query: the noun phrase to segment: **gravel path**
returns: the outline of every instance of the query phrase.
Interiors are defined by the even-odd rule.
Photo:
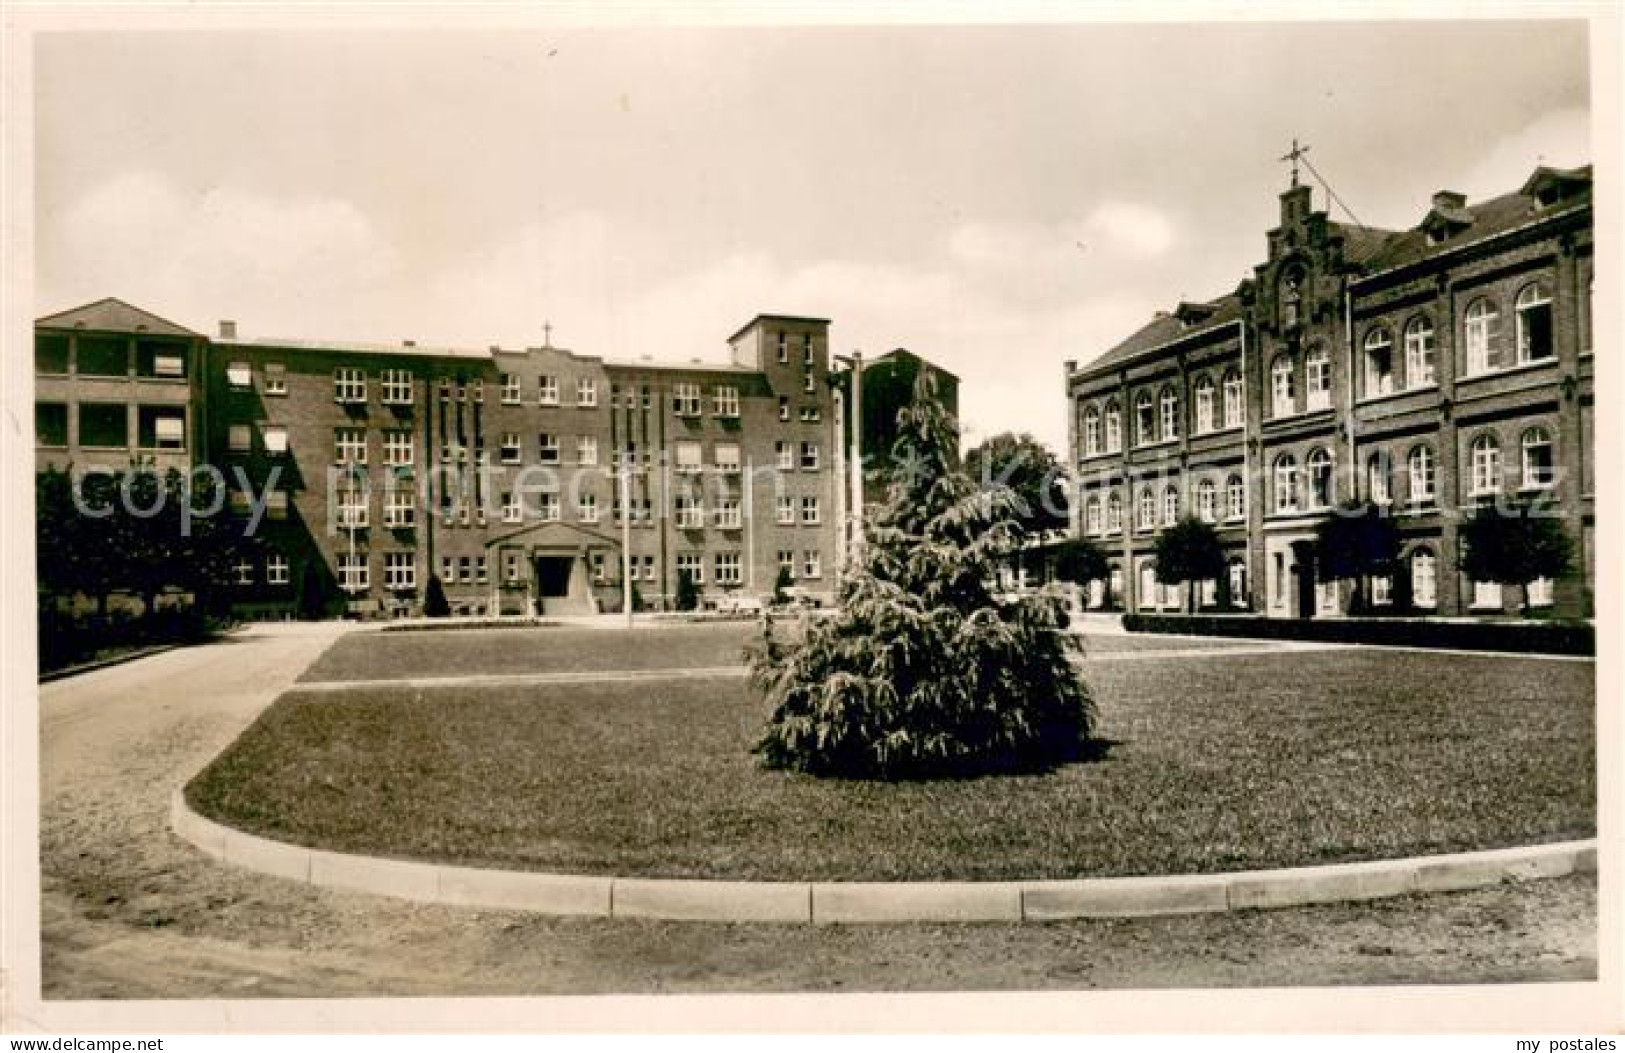
[[[174,651],[45,686],[41,691],[42,992],[47,999],[643,992],[826,991],[1285,985],[1586,979],[1596,975],[1594,880],[1578,877],[1517,887],[1356,905],[1212,916],[1016,926],[946,925],[820,928],[564,919],[426,906],[318,889],[217,865],[174,838],[167,829],[168,794],[223,747],[330,645],[344,626],[258,627],[215,645]]]

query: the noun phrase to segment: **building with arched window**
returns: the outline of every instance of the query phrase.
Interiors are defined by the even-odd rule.
[[[1398,567],[1370,590],[1378,605],[1443,616],[1515,614],[1518,591],[1467,580],[1459,570],[1458,530],[1464,510],[1500,497],[1544,501],[1574,542],[1575,567],[1558,581],[1537,583],[1530,595],[1557,615],[1590,616],[1595,557],[1593,348],[1590,299],[1593,282],[1592,170],[1540,167],[1515,191],[1473,203],[1453,191],[1438,192],[1412,228],[1380,229],[1332,220],[1297,181],[1280,195],[1279,223],[1266,234],[1266,256],[1231,290],[1206,301],[1180,303],[1064,375],[1076,422],[1101,414],[1102,440],[1076,435],[1070,458],[1078,490],[1135,507],[1135,529],[1101,535],[1109,556],[1123,567],[1144,568],[1170,506],[1214,523],[1232,568],[1228,587],[1198,590],[1216,603],[1281,617],[1323,617],[1345,612],[1353,583],[1321,580],[1312,552],[1316,526],[1341,503],[1370,501],[1394,517],[1403,543]],[[1130,573],[1117,600],[1127,610],[1158,608],[1160,594],[1140,595],[1141,573]],[[1132,442],[1113,441],[1118,406],[1131,408]]]

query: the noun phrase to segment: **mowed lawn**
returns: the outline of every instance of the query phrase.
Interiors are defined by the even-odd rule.
[[[651,670],[669,668],[713,668],[743,664],[743,647],[757,635],[754,622],[734,622],[643,624],[631,630],[620,628],[553,627],[360,633],[342,638],[300,677],[301,682],[437,678],[465,675],[508,675]],[[1120,635],[1089,636],[1083,643],[1088,654],[1130,651],[1236,647],[1239,641]],[[794,617],[782,620],[778,633],[787,640],[799,634]]]
[[[1372,650],[1335,650],[1225,656],[1217,646],[1212,657],[1088,661],[1085,672],[1101,704],[1101,732],[1115,743],[1106,759],[1036,776],[893,785],[822,780],[761,770],[749,751],[763,716],[762,702],[739,676],[634,683],[378,686],[289,692],[187,788],[191,804],[210,817],[268,837],[342,851],[500,867],[600,874],[776,880],[974,880],[1221,871],[1487,848],[1595,835],[1594,666],[1578,662]],[[311,674],[321,680],[373,665],[366,648],[385,641],[391,669],[468,668],[473,655],[501,664],[522,631],[481,634],[391,634],[346,639]],[[651,633],[615,668],[726,664],[718,626],[709,633]],[[656,661],[655,650],[692,661]]]

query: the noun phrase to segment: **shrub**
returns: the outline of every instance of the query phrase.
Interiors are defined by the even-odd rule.
[[[1007,487],[982,489],[956,466],[953,421],[935,400],[934,379],[926,372],[916,386],[914,403],[900,412],[888,497],[871,524],[854,570],[841,581],[836,615],[809,624],[802,641],[787,646],[775,637],[771,612],[764,615],[760,643],[750,650],[753,680],[765,693],[771,715],[756,750],[766,766],[825,776],[889,779],[948,777],[1040,770],[1085,756],[1093,742],[1094,700],[1070,660],[1078,644],[1065,631],[1064,601],[1050,593],[1001,600],[989,589],[1001,561],[1017,551],[1022,537],[1016,499]]]
[[[1373,620],[1319,620],[1236,616],[1214,617],[1173,615],[1126,614],[1122,623],[1129,632],[1166,633],[1263,639],[1311,640],[1325,642],[1512,652],[1592,655],[1596,652],[1594,628],[1587,623],[1512,624],[1488,622],[1451,622],[1401,619]]]
[[[1521,608],[1526,617],[1530,611],[1529,583],[1538,578],[1556,578],[1568,571],[1572,561],[1572,543],[1558,519],[1532,503],[1524,502],[1505,512],[1491,504],[1475,509],[1462,524],[1459,535],[1462,547],[1461,566],[1471,579],[1519,586],[1521,596]]]
[[[782,606],[789,602],[788,589],[793,586],[793,577],[789,568],[781,565],[775,579],[771,601],[774,606]]]
[[[1185,516],[1161,531],[1155,541],[1155,572],[1158,582],[1167,585],[1186,585],[1186,610],[1195,610],[1195,582],[1215,579],[1225,576],[1227,570],[1223,550],[1215,529],[1212,525],[1194,516]]]

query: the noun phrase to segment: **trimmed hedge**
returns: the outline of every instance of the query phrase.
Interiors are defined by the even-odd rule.
[[[1255,616],[1205,616],[1128,614],[1122,619],[1125,630],[1135,632],[1441,648],[1451,649],[1594,656],[1595,632],[1592,624],[1572,622],[1533,623],[1483,622],[1452,622],[1425,620],[1286,619]]]

